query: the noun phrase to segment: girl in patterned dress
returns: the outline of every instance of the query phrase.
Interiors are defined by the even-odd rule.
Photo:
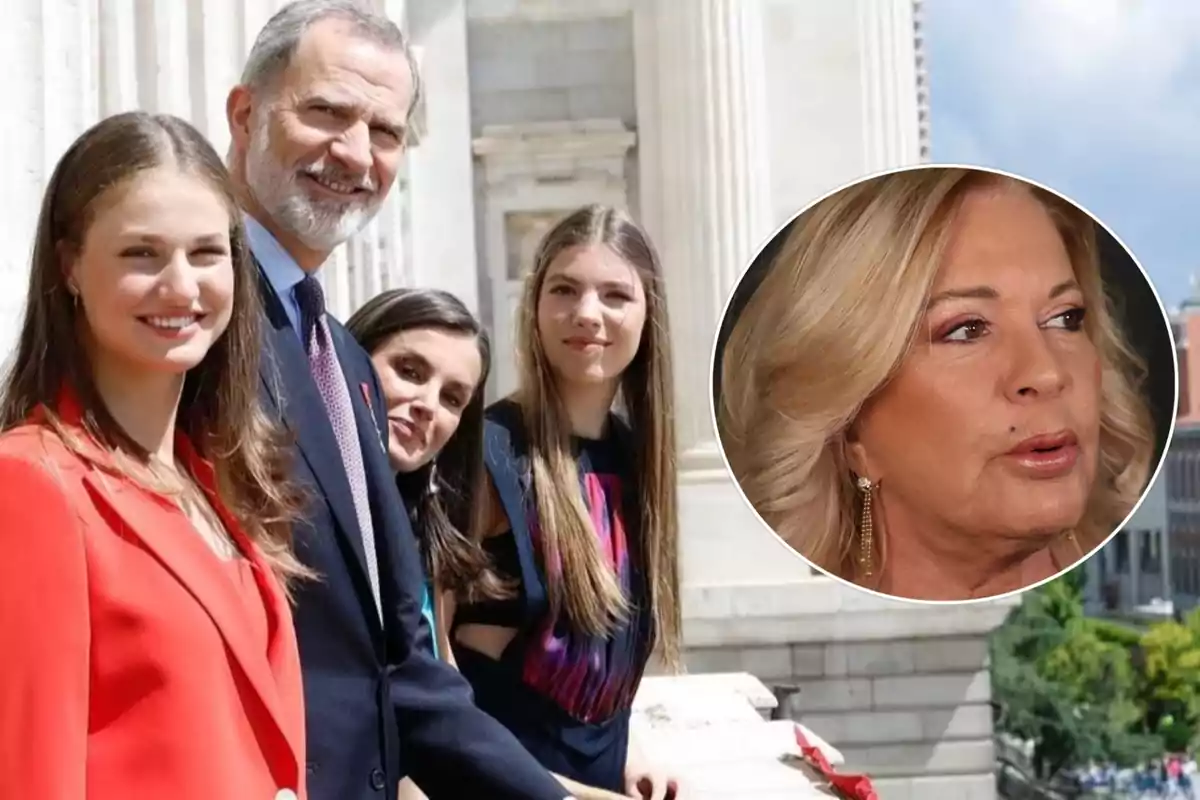
[[[676,481],[669,330],[660,264],[648,238],[628,216],[613,208],[592,205],[565,217],[541,241],[519,311],[520,386],[516,394],[489,407],[485,435],[486,492],[475,506],[478,529],[499,578],[515,586],[514,596],[505,600],[459,599],[451,638],[459,668],[473,685],[477,704],[508,727],[534,755],[580,797],[671,797],[676,783],[652,767],[630,740],[631,705],[648,661],[655,652],[669,670],[678,666],[680,629],[678,594]]]

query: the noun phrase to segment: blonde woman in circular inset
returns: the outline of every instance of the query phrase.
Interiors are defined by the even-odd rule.
[[[1101,281],[1092,217],[1057,195],[1009,176],[966,168],[927,167],[875,176],[824,198],[791,224],[781,249],[733,324],[722,355],[717,416],[722,447],[745,496],[768,525],[809,561],[833,575],[892,596],[930,600],[960,600],[993,596],[1031,586],[1068,568],[1100,545],[1135,507],[1147,483],[1154,448],[1151,416],[1140,389],[1144,368],[1116,324]]]

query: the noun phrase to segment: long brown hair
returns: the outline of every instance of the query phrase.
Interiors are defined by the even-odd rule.
[[[668,317],[662,272],[658,256],[647,235],[623,211],[594,204],[571,213],[551,229],[539,244],[520,306],[518,340],[520,387],[517,394],[528,436],[530,461],[545,563],[558,559],[562,569],[546,572],[552,608],[565,610],[568,619],[586,634],[605,635],[630,614],[630,604],[600,550],[578,487],[578,470],[572,455],[567,412],[538,333],[537,318],[538,301],[549,268],[564,251],[581,246],[605,246],[636,270],[645,289],[647,313],[637,354],[620,378],[619,395],[633,433],[642,561],[649,589],[655,639],[665,665],[678,668],[682,622],[679,605],[678,518],[672,369]]]
[[[69,448],[77,449],[54,412],[65,389],[79,399],[85,431],[135,477],[152,489],[164,490],[142,474],[150,456],[111,416],[96,388],[79,327],[85,324],[68,288],[65,260],[78,254],[100,203],[143,171],[171,166],[201,179],[227,203],[235,285],[230,323],[199,364],[185,375],[177,422],[200,456],[213,464],[221,498],[252,540],[259,545],[273,570],[284,580],[310,574],[290,552],[291,525],[302,498],[288,481],[290,444],[259,404],[260,310],[255,270],[249,257],[241,216],[225,167],[209,143],[192,125],[172,116],[130,112],[106,118],[81,135],[58,162],[44,194],[34,244],[26,308],[16,354],[6,377],[0,400],[0,431],[23,424],[36,409],[45,409],[49,422]]]
[[[397,474],[396,484],[413,518],[413,524],[427,574],[439,587],[471,599],[504,599],[514,592],[493,573],[490,560],[477,537],[470,536],[474,512],[483,506],[484,474],[483,449],[484,419],[484,388],[491,366],[491,348],[488,333],[464,304],[453,294],[433,288],[401,288],[381,293],[356,310],[345,326],[367,352],[373,354],[395,336],[406,331],[422,329],[442,330],[473,337],[483,365],[477,387],[461,414],[458,428],[432,462],[408,474]]]

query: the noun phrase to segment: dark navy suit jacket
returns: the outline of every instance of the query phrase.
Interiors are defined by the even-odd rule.
[[[295,532],[297,555],[321,577],[299,584],[294,615],[302,660],[308,744],[307,771],[310,800],[394,800],[400,779],[408,773],[432,800],[465,798],[561,800],[568,794],[504,727],[476,707],[468,684],[453,667],[434,658],[428,645],[432,633],[421,611],[422,569],[415,540],[386,456],[386,406],[369,356],[333,318],[328,321],[354,406],[369,492],[379,563],[383,625],[373,603],[353,500],[331,424],[308,365],[307,356],[277,294],[263,275],[260,284],[266,319],[261,375],[269,409],[278,414],[296,440],[294,476],[310,492],[310,503]]]

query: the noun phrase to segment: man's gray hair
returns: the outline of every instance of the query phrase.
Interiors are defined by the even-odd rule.
[[[407,38],[396,23],[383,14],[373,10],[358,0],[296,0],[283,6],[265,24],[256,38],[242,72],[241,83],[255,91],[268,90],[289,65],[305,32],[313,25],[324,20],[335,19],[350,23],[354,33],[385,48],[400,52],[405,56],[412,77],[413,95],[406,116],[412,137],[414,118],[422,98],[422,84],[417,63]]]

